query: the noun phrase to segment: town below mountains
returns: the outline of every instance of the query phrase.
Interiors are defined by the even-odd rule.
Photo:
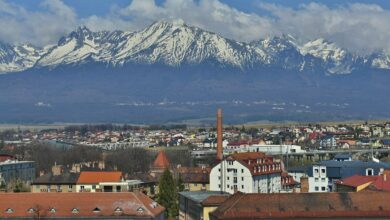
[[[218,109],[217,128],[189,128],[184,125],[158,126],[138,126],[105,124],[97,125],[74,125],[56,129],[30,130],[22,128],[0,132],[0,207],[2,218],[35,218],[82,219],[89,218],[98,219],[129,218],[161,220],[175,218],[180,220],[191,219],[245,219],[266,219],[270,216],[282,219],[299,218],[312,219],[312,216],[327,218],[388,218],[390,214],[390,205],[387,201],[390,195],[390,154],[390,122],[323,125],[319,124],[268,126],[264,127],[222,126],[222,112]]]
[[[289,35],[268,38],[248,43],[235,41],[184,23],[159,21],[138,32],[108,31],[93,32],[84,26],[59,39],[57,44],[38,47],[28,44],[18,45],[0,44],[0,86],[2,94],[0,98],[0,123],[81,122],[102,122],[153,123],[186,122],[205,123],[212,116],[216,107],[226,108],[227,123],[235,123],[266,120],[275,121],[307,121],[365,119],[377,119],[390,117],[390,100],[386,98],[390,91],[390,55],[385,51],[377,51],[362,55],[347,50],[325,39],[314,39],[308,42],[303,42]]]

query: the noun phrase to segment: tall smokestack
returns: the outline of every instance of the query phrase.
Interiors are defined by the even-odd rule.
[[[222,140],[223,136],[222,131],[222,111],[223,110],[219,109],[217,111],[217,160],[220,161],[222,160],[223,152]]]

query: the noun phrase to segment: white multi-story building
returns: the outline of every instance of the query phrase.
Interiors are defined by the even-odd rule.
[[[309,182],[309,192],[327,192],[329,191],[328,184],[327,171],[326,166],[320,165],[313,165],[309,171],[308,184]]]
[[[275,193],[281,191],[281,174],[282,170],[281,163],[274,161],[273,157],[261,152],[249,152],[245,153],[236,153],[228,156],[213,168],[210,173],[210,191],[221,191],[233,194],[237,191],[240,191],[246,193]]]
[[[324,149],[328,149],[335,148],[337,146],[337,142],[335,138],[332,136],[327,136],[323,138],[320,142],[320,147]]]

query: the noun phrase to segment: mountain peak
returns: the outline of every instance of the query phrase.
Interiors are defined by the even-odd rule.
[[[151,24],[150,26],[152,27],[152,26],[156,27],[161,26],[159,27],[163,26],[178,27],[182,27],[187,26],[187,25],[183,19],[166,19],[168,20],[163,20],[157,21]]]
[[[94,33],[93,32],[85,26],[83,25],[79,26],[76,30],[72,31],[69,35],[69,37],[74,38],[82,38],[90,36]]]
[[[76,30],[76,32],[81,33],[91,33],[91,30],[89,29],[84,25],[80,25]]]
[[[115,66],[122,66],[133,63],[140,64],[162,64],[170,66],[191,65],[199,65],[211,63],[215,63],[219,66],[231,66],[239,69],[269,67],[275,66],[287,69],[296,69],[301,72],[305,64],[311,65],[310,69],[317,69],[314,65],[327,73],[345,73],[360,67],[362,59],[368,60],[364,65],[371,65],[370,61],[375,63],[374,68],[383,68],[390,69],[390,63],[388,54],[369,58],[361,56],[355,56],[337,45],[322,38],[317,39],[298,45],[299,40],[288,34],[271,37],[249,44],[228,39],[216,34],[197,27],[188,25],[181,19],[168,19],[153,23],[145,29],[135,32],[127,32],[119,31],[109,32],[105,31],[93,32],[85,26],[80,26],[68,35],[61,38],[57,45],[46,46],[41,49],[31,46],[14,47],[0,44],[0,54],[3,58],[3,63],[0,59],[0,72],[7,72],[24,70],[31,67],[48,67],[53,68],[59,65],[80,65],[91,62],[111,64]],[[18,64],[14,64],[17,60]]]

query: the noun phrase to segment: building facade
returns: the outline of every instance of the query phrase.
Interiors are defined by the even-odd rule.
[[[30,161],[5,160],[7,161],[1,162],[0,163],[0,184],[8,184],[10,181],[17,180],[27,183],[30,183],[35,177],[35,162],[31,161]]]
[[[37,178],[31,183],[31,192],[35,193],[50,192],[76,192],[76,183],[79,176],[79,174],[77,173],[73,173],[65,172],[67,173],[56,174],[52,173],[48,173]]]
[[[310,176],[308,177],[309,191],[307,192],[328,192],[329,190],[328,184],[327,171],[326,166],[320,165],[313,165],[313,166],[309,168],[308,175]]]
[[[332,136],[325,136],[320,142],[320,147],[323,149],[332,149],[337,147],[337,140]]]
[[[251,152],[249,153],[238,153],[230,155],[223,160],[212,169],[210,173],[210,190],[215,191],[223,191],[232,194],[238,191],[248,193],[275,193],[281,191],[281,174],[282,170],[280,162],[275,162],[272,156],[268,156],[261,152]]]

